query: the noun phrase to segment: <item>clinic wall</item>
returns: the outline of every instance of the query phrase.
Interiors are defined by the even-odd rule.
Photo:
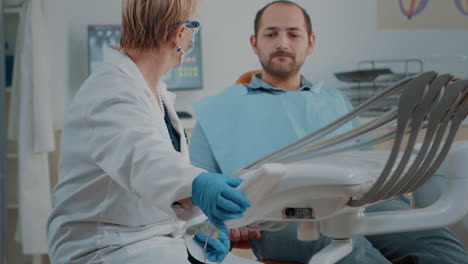
[[[254,14],[254,10],[260,7],[262,1],[251,1],[241,0],[237,1],[217,0],[204,0],[200,12],[200,18],[202,25],[202,41],[204,89],[195,91],[177,91],[176,110],[189,110],[193,102],[207,95],[214,94],[233,82],[240,73],[246,69],[253,68],[258,68],[255,58],[249,47],[248,38],[252,28],[251,24]],[[65,20],[68,28],[66,33],[67,37],[68,60],[69,90],[68,100],[69,102],[88,75],[87,56],[87,37],[86,32],[88,24],[117,24],[121,22],[120,14],[121,0],[116,0],[66,0],[66,12],[68,16]],[[240,8],[248,3],[255,8]],[[247,54],[240,57],[236,54]],[[232,16],[231,12],[238,14]]]
[[[377,2],[383,0],[327,1],[315,1],[307,1],[304,5],[311,14],[317,36],[317,43],[315,51],[304,69],[304,73],[314,79],[324,79],[327,86],[340,87],[347,85],[334,79],[333,72],[355,70],[358,61],[373,59],[396,59],[419,58],[424,61],[425,70],[434,70],[442,72],[449,72],[468,79],[468,30],[466,29],[383,30],[377,28]],[[462,62],[461,56],[465,56],[465,62]]]
[[[438,54],[450,56],[459,55],[468,55],[468,30],[435,29],[431,30],[381,30],[377,28],[377,0],[358,0],[350,1],[328,0],[298,0],[309,12],[312,18],[317,38],[315,50],[303,68],[303,74],[312,80],[324,80],[327,87],[341,87],[347,85],[334,79],[333,72],[351,70],[355,69],[358,61],[372,59],[433,58],[432,55]],[[234,1],[224,0],[203,0],[200,15],[202,26],[202,44],[204,89],[196,91],[177,91],[176,107],[179,110],[190,110],[193,102],[205,96],[215,94],[234,82],[238,76],[249,70],[261,68],[259,63],[249,44],[249,37],[253,32],[253,20],[256,10],[271,0],[238,0]],[[70,96],[78,89],[87,76],[86,25],[91,24],[99,24],[120,23],[120,0],[66,0],[68,53]],[[468,63],[460,65],[426,63],[426,69],[435,68],[436,70],[453,72],[468,78]]]
[[[73,96],[88,76],[88,69],[87,28],[88,25],[97,24],[120,24],[121,4],[121,0],[65,0],[66,4],[66,18],[67,32],[66,30],[68,54],[67,60],[69,65],[68,69],[70,88],[69,100]]]

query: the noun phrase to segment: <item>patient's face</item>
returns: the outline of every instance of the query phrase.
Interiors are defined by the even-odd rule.
[[[264,70],[273,75],[286,77],[295,74],[299,72],[307,56],[311,53],[313,44],[308,36],[304,17],[301,11],[298,7],[292,5],[274,4],[265,10],[260,22],[257,38],[252,40],[252,44],[255,51],[259,58]]]

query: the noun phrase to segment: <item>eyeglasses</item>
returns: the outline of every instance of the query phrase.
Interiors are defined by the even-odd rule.
[[[189,30],[194,34],[197,34],[200,28],[200,22],[198,21],[187,21],[182,23],[174,25],[174,27],[181,26],[179,25],[184,25],[188,28],[193,30]]]

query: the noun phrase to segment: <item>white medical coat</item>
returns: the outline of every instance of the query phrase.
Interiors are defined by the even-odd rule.
[[[186,141],[181,124],[173,108],[175,96],[167,91],[165,85],[161,82],[158,88],[162,96],[172,123],[181,136],[181,153],[174,150],[162,113],[153,94],[137,67],[130,59],[109,47],[105,64],[95,71],[83,85],[78,92],[66,115],[61,147],[61,159],[59,171],[59,181],[53,192],[54,209],[48,224],[50,255],[53,263],[188,263],[186,249],[180,234],[183,222],[179,220],[171,206],[174,202],[191,196],[191,184],[194,178],[203,171],[190,165]]]
[[[19,219],[23,252],[27,254],[44,254],[48,252],[47,240],[45,226],[52,207],[50,196],[50,179],[48,153],[55,150],[53,122],[49,85],[49,76],[48,33],[46,22],[45,9],[46,0],[28,0],[23,3],[20,23],[18,30],[18,38],[16,52],[12,100],[9,121],[9,139],[18,140],[18,165]]]

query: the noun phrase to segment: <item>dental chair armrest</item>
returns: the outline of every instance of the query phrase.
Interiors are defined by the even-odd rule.
[[[450,152],[447,158],[447,184],[444,192],[434,204],[426,208],[398,211],[394,211],[374,213],[364,213],[364,208],[350,208],[341,214],[321,221],[321,230],[323,234],[333,238],[348,238],[348,237],[401,232],[415,231],[445,227],[455,223],[462,219],[468,213],[468,170],[468,140],[461,144],[455,145]]]
[[[351,208],[346,213],[321,221],[321,233],[332,238],[347,238],[351,237],[401,232],[414,231],[439,228],[448,226],[457,222],[465,216],[468,211],[468,191],[468,179],[449,179],[446,190],[437,202],[428,208],[372,213],[363,213],[364,208]]]

